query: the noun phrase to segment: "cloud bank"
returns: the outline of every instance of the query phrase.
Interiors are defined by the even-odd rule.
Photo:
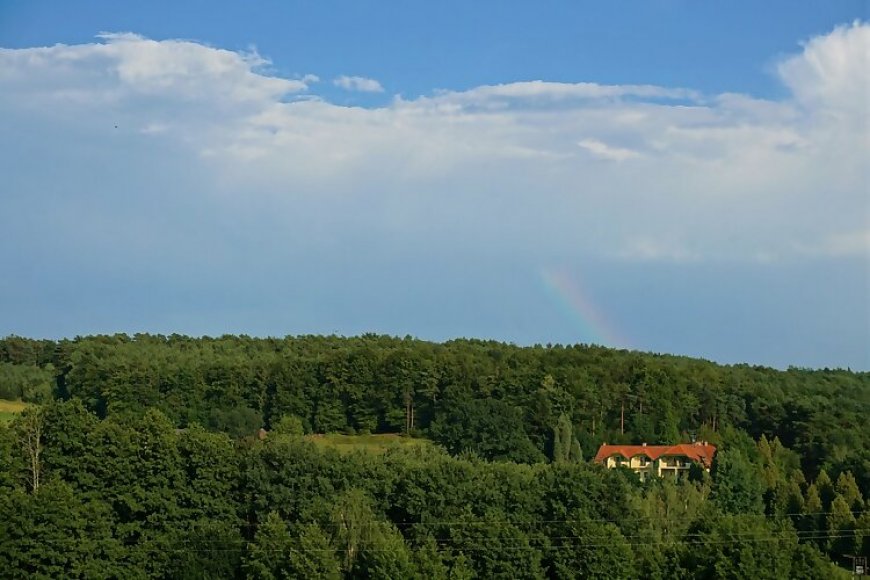
[[[238,53],[181,40],[156,41],[132,34],[104,34],[94,44],[0,51],[0,103],[6,115],[29,116],[43,131],[44,146],[62,142],[73,124],[81,131],[121,123],[127,140],[160,139],[163,147],[188,155],[185,179],[200,180],[198,188],[215,190],[209,205],[247,204],[285,213],[290,226],[302,212],[318,216],[338,204],[357,208],[365,218],[365,230],[384,235],[446,237],[465,244],[483,235],[508,246],[535,247],[544,253],[569,246],[575,253],[646,259],[690,255],[705,259],[750,259],[759,255],[787,258],[837,247],[840,252],[867,253],[868,81],[869,26],[857,23],[806,42],[803,51],[782,61],[776,70],[792,97],[772,102],[738,94],[702,95],[688,89],[650,86],[609,86],[592,83],[519,82],[409,99],[397,97],[388,106],[368,109],[335,105],[309,93],[314,76],[286,79],[269,75],[267,60],[255,53]],[[379,82],[359,77],[339,77],[334,83],[351,91],[381,91]],[[351,231],[360,222],[332,217],[343,231]],[[94,131],[93,147],[109,146]]]
[[[386,105],[368,108],[335,104],[316,93],[317,76],[275,77],[270,62],[255,51],[235,52],[184,40],[154,40],[128,33],[102,35],[91,44],[0,50],[0,168],[7,179],[0,202],[0,224],[11,238],[33,239],[17,264],[19,276],[30,284],[44,283],[45,273],[33,264],[63,264],[81,274],[119,281],[145,278],[186,280],[192,297],[205,286],[226,288],[228,304],[246,300],[245,279],[264,281],[267,272],[285,271],[280,288],[293,293],[292,271],[317,277],[323,266],[356,274],[347,286],[357,290],[369,280],[354,262],[395,273],[395,265],[421,261],[448,265],[455,276],[476,275],[482,264],[659,264],[793,264],[811,260],[870,259],[868,88],[870,25],[856,22],[810,40],[774,68],[788,95],[775,101],[744,94],[703,94],[685,87],[526,81],[391,99]],[[383,92],[380,82],[360,77],[339,77],[333,83],[350,91]]]

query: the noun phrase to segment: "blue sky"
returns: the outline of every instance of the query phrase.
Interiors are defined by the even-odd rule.
[[[22,48],[60,43],[72,44],[91,42],[99,31],[134,32],[154,39],[187,38],[230,50],[245,50],[253,45],[273,62],[274,71],[284,76],[312,73],[327,78],[350,74],[377,78],[389,93],[414,97],[440,89],[462,90],[481,85],[536,79],[570,82],[587,81],[608,84],[652,84],[689,87],[706,92],[747,92],[757,96],[782,95],[782,86],[771,74],[770,66],[778,57],[795,52],[800,41],[831,31],[834,26],[868,18],[868,1],[800,2],[777,0],[761,3],[744,0],[715,3],[657,0],[632,4],[564,1],[520,2],[510,0],[446,1],[323,0],[185,1],[160,0],[120,5],[112,0],[65,2],[3,0],[0,4],[0,37],[7,48]]]
[[[101,332],[244,333],[254,335],[379,332],[441,340],[463,335],[524,343],[587,342],[709,358],[722,362],[870,369],[870,203],[868,199],[868,92],[870,37],[867,2],[646,2],[626,8],[574,2],[152,2],[148,3],[4,1],[0,3],[0,222],[7,241],[0,284],[0,333],[56,337]]]

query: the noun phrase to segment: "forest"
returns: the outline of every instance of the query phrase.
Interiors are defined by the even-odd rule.
[[[0,340],[0,399],[24,401],[28,408],[0,427],[0,576],[14,578],[690,578],[848,578],[854,557],[870,554],[870,428],[870,373],[838,369],[775,369],[584,345],[517,345],[467,339],[438,343],[370,334],[357,337],[309,336],[279,338],[166,336],[137,334],[38,340],[12,336]],[[591,461],[601,443],[670,444],[704,440],[718,446],[711,470],[694,469],[685,477],[642,480],[626,468],[608,469]],[[313,434],[361,435],[392,433],[434,444],[345,453],[314,444]]]

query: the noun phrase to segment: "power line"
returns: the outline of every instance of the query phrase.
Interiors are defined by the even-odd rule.
[[[570,536],[541,536],[529,538],[501,538],[488,536],[476,537],[434,539],[436,545],[443,547],[452,547],[466,543],[476,544],[464,547],[458,551],[516,550],[534,550],[543,552],[575,548],[596,548],[613,546],[613,542],[596,543],[604,539],[610,539],[600,535],[581,534]],[[726,534],[731,538],[721,540],[709,539],[701,539],[705,534],[694,534],[700,539],[667,539],[624,543],[629,547],[673,546],[678,545],[699,546],[775,542],[791,540],[789,532],[774,534],[747,532]],[[168,548],[156,546],[137,545],[127,546],[137,551],[200,552],[230,552],[243,551],[254,543],[241,540],[219,542],[224,545],[237,543],[238,548],[202,548],[182,547]],[[870,528],[866,529],[829,531],[821,530],[808,530],[796,540],[816,540],[849,539],[863,537],[863,532],[870,532]],[[301,552],[341,552],[344,548],[301,548],[293,547],[286,550]],[[364,545],[374,543],[378,540],[361,540],[356,549],[372,551],[396,551],[396,548],[369,548]],[[581,540],[578,542],[543,546],[531,545],[540,540]],[[271,552],[284,552],[284,548],[256,548],[260,551]],[[484,547],[480,544],[491,544]],[[406,548],[413,549],[413,545]]]
[[[597,548],[614,546],[612,542],[606,543],[582,543],[566,545],[541,546],[527,545],[500,545],[485,546],[479,545],[465,546],[455,551],[459,553],[493,551],[538,551],[546,553],[553,551],[567,550],[575,548]],[[642,547],[684,545],[696,546],[703,545],[719,545],[778,542],[789,538],[771,536],[761,538],[734,540],[686,541],[681,540],[627,543],[626,546],[631,548]],[[195,553],[228,552],[243,552],[246,547],[232,548],[191,548],[181,547],[173,548],[138,546],[130,546],[136,550],[149,552]],[[291,547],[286,549],[280,548],[257,548],[258,551],[270,553],[285,552],[343,552],[347,548],[303,548]],[[388,548],[364,547],[365,541],[355,547],[359,552],[401,552],[404,548]],[[823,534],[809,539],[850,539],[857,536],[846,534]],[[414,549],[410,545],[404,549]]]
[[[644,522],[654,518],[637,516],[630,518],[596,518],[546,519],[511,520],[499,519],[495,520],[470,518],[459,520],[443,520],[393,521],[387,520],[383,523],[391,523],[397,527],[424,526],[446,526],[511,525],[515,526],[524,525],[554,524],[591,523],[621,523]],[[842,514],[848,513],[854,516],[870,513],[870,510],[853,510],[846,512],[837,512],[829,511],[805,513],[799,512],[770,515],[759,513],[749,513],[737,514],[742,518],[757,518],[771,521],[772,518],[812,517],[830,515],[835,513]],[[243,522],[242,527],[257,527],[258,524],[250,522]],[[334,524],[328,524],[320,527],[329,527]]]
[[[784,535],[793,534],[799,539],[806,539],[819,534],[846,533],[870,533],[870,527],[859,527],[851,529],[836,530],[822,529],[798,530],[783,530],[779,533]],[[609,537],[605,534],[585,534],[556,535],[538,534],[529,537],[535,539],[552,539],[600,538]],[[735,532],[726,532],[724,534],[732,537],[757,536],[769,536],[769,532],[761,531],[739,531]],[[620,533],[620,537],[625,539],[638,538],[645,538],[653,535],[657,532],[652,530],[648,533],[626,534]],[[701,538],[707,536],[710,532],[679,533],[678,538]],[[491,539],[497,536],[457,536],[456,540]],[[368,531],[387,522],[374,522],[360,526],[360,529]],[[188,542],[199,541],[191,538],[180,538],[173,541]],[[243,543],[250,543],[246,540],[232,540]],[[669,543],[677,540],[662,540]],[[324,530],[323,526],[317,526]],[[447,540],[452,538],[443,538]]]

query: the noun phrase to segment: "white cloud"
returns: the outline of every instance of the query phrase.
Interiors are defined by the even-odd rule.
[[[157,134],[164,133],[170,129],[169,125],[162,123],[149,123],[139,131],[144,134]]]
[[[151,99],[166,98],[175,101],[219,101],[236,104],[253,103],[278,100],[287,95],[307,90],[310,79],[291,80],[269,76],[261,72],[270,62],[255,52],[241,53],[209,47],[195,42],[174,40],[155,41],[130,33],[104,33],[98,37],[104,42],[69,46],[60,44],[50,47],[17,50],[0,48],[0,58],[4,64],[0,76],[0,82],[11,89],[41,100],[70,101],[74,103],[88,99],[117,103],[139,97]]]
[[[811,256],[842,257],[842,256],[863,255],[870,256],[870,229],[865,230],[830,234],[819,240],[805,240],[795,243],[795,247],[798,251]]]
[[[867,119],[870,114],[870,25],[856,22],[851,25],[838,27],[828,35],[814,38],[805,43],[803,53],[786,59],[778,65],[778,72],[783,81],[791,90],[797,101],[812,111],[833,111],[845,114],[867,126]]]
[[[385,92],[382,86],[377,80],[358,76],[345,76],[343,75],[333,80],[334,85],[349,91],[366,92],[376,93]]]
[[[697,261],[702,258],[698,253],[676,242],[640,238],[642,239],[632,239],[620,250],[616,252],[616,256],[623,259],[645,261],[692,262]]]
[[[267,61],[255,52],[239,53],[179,40],[156,41],[129,34],[106,35],[94,44],[0,51],[0,115],[25,122],[43,157],[53,160],[85,144],[95,164],[104,156],[143,174],[142,188],[155,178],[150,166],[184,160],[178,175],[162,175],[176,200],[196,194],[198,211],[226,212],[235,217],[255,214],[273,227],[257,226],[247,235],[273,235],[276,243],[329,243],[336,239],[377,239],[392,245],[440,248],[492,245],[497,251],[566,256],[596,255],[629,259],[682,261],[715,258],[764,260],[868,253],[865,236],[837,238],[843,232],[867,231],[868,156],[865,101],[868,24],[856,24],[808,41],[802,52],[783,61],[778,70],[792,97],[774,101],[733,94],[705,96],[683,88],[532,81],[441,92],[372,109],[338,106],[309,93],[315,75],[289,80],[270,75]],[[39,184],[45,171],[35,160],[33,167],[10,167],[19,182]],[[334,82],[350,90],[383,89],[371,79],[342,77]],[[92,182],[85,167],[70,166],[63,183]],[[0,138],[0,154],[7,156],[21,146],[8,132]],[[92,195],[84,186],[77,195]]]
[[[595,156],[603,159],[615,161],[624,161],[628,159],[639,157],[640,153],[627,148],[610,146],[603,142],[596,139],[584,139],[578,142],[578,145]]]
[[[683,89],[672,89],[649,85],[604,85],[586,82],[575,83],[551,82],[537,80],[505,84],[481,86],[464,92],[440,91],[436,99],[444,101],[453,101],[462,103],[487,102],[495,98],[518,99],[558,100],[581,99],[589,100],[614,99],[626,97],[639,97],[651,99],[694,100],[700,98],[699,92]]]

